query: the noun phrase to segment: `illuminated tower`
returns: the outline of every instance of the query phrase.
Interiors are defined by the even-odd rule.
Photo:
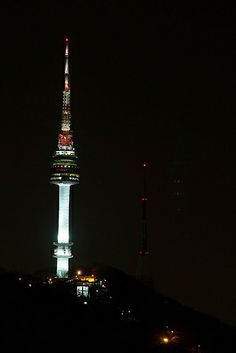
[[[50,172],[50,182],[59,186],[58,228],[57,241],[52,244],[55,246],[54,252],[54,256],[57,260],[57,267],[56,276],[59,278],[67,278],[69,270],[69,260],[72,256],[71,248],[73,244],[70,240],[69,224],[70,212],[70,190],[71,186],[79,183],[79,178],[78,159],[73,144],[73,134],[71,128],[70,97],[69,63],[69,56],[68,38],[65,39],[65,63],[63,101],[62,113],[58,136],[58,147],[54,155]]]

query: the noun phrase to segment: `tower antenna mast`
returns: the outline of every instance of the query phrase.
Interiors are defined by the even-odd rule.
[[[143,163],[142,165],[143,171],[143,195],[141,199],[142,205],[142,227],[141,238],[141,242],[139,250],[139,255],[142,256],[146,256],[150,254],[148,248],[147,229],[147,200],[148,202],[147,195],[147,177],[146,175],[148,166],[147,163]]]
[[[146,162],[142,164],[143,178],[143,194],[141,198],[142,214],[141,234],[139,246],[138,251],[138,256],[136,270],[136,276],[138,280],[140,280],[147,285],[150,285],[150,280],[151,280],[149,271],[150,271],[149,255],[150,255],[148,244],[147,223],[147,200],[148,202],[147,193],[147,172],[148,166]]]

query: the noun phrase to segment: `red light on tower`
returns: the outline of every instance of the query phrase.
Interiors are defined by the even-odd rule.
[[[68,37],[66,37],[65,41],[68,42]]]
[[[143,167],[146,168],[147,168],[147,163],[143,163]]]

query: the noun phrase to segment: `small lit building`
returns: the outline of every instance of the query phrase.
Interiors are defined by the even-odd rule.
[[[77,275],[75,280],[76,282],[76,293],[77,297],[81,297],[90,298],[91,294],[91,287],[98,285],[98,283],[96,277],[93,275]]]
[[[92,301],[99,301],[105,303],[111,303],[112,298],[110,294],[110,289],[107,281],[105,278],[101,278],[93,274],[82,274],[82,271],[77,271],[76,275],[70,280],[71,285],[72,283],[73,288],[73,292],[77,297],[78,298],[87,301],[87,300]]]

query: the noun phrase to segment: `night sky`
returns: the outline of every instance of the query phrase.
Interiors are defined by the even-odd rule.
[[[135,273],[141,225],[142,161],[148,161],[148,231],[153,281],[157,290],[185,304],[215,316],[228,323],[236,324],[235,300],[236,294],[235,280],[236,190],[236,62],[235,9],[221,3],[183,6],[178,2],[161,1],[145,2],[127,1],[122,5],[120,1],[59,1],[37,6],[19,2],[7,1],[1,5],[1,167],[0,180],[1,184],[0,229],[1,249],[0,268],[30,273],[55,266],[52,256],[52,242],[56,240],[57,224],[57,187],[49,184],[49,170],[52,156],[57,144],[57,130],[61,114],[64,60],[64,38],[67,33],[70,39],[70,63],[72,98],[72,117],[80,163],[81,182],[73,190],[72,231],[74,266],[101,264],[111,265],[131,274]],[[183,165],[184,185],[184,208],[180,221],[173,204],[173,186],[171,175],[176,164]]]

